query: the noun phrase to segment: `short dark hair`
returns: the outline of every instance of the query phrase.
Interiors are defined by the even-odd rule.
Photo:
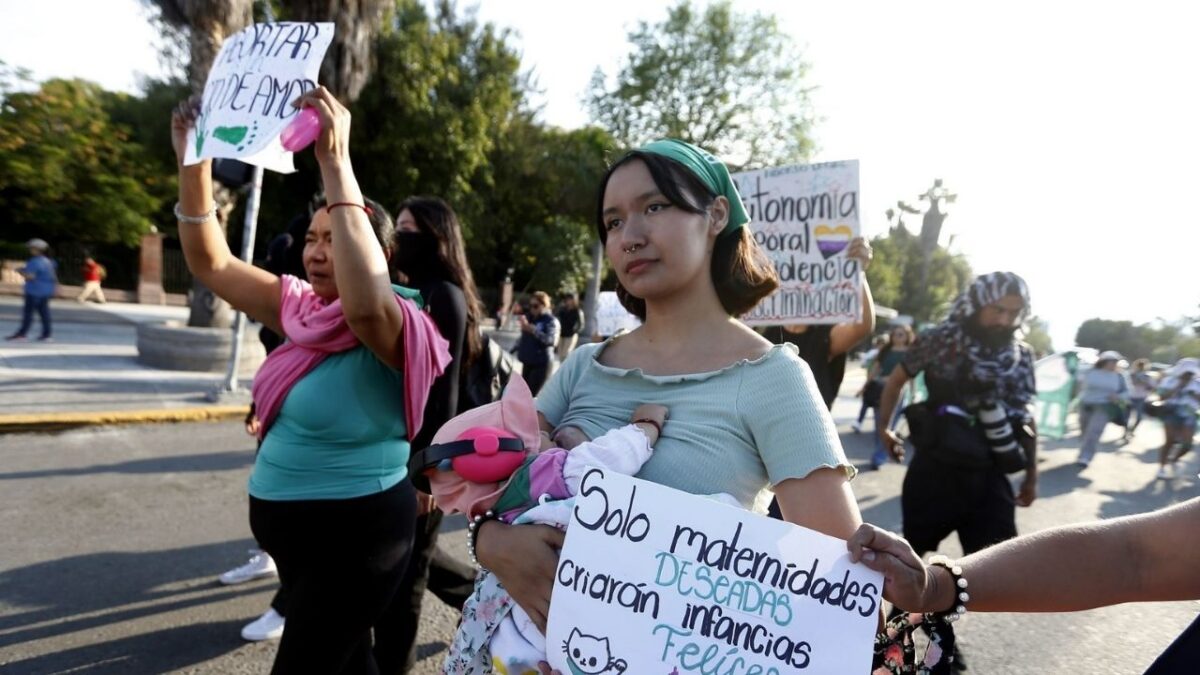
[[[729,315],[737,317],[748,312],[779,287],[778,276],[773,264],[754,239],[747,226],[731,232],[721,233],[715,242],[710,269],[712,279],[722,306]],[[606,243],[608,234],[603,215],[604,196],[611,176],[619,168],[634,161],[640,161],[645,164],[657,188],[671,204],[690,213],[704,214],[718,196],[681,163],[659,155],[634,150],[628,153],[611,165],[602,179],[598,190],[596,226],[601,242]],[[641,319],[645,320],[645,301],[628,293],[618,282],[616,292],[623,306]]]

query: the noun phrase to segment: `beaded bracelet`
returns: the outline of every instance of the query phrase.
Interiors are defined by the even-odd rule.
[[[183,213],[179,202],[177,201],[174,206],[174,214],[178,222],[188,225],[200,225],[205,223],[216,216],[216,207],[214,206],[207,212],[199,216],[190,216]]]
[[[471,563],[478,569],[484,569],[478,561],[476,553],[476,543],[479,530],[482,524],[487,521],[497,519],[497,515],[493,510],[489,510],[484,513],[475,515],[468,523],[467,544],[468,553]]]
[[[933,556],[929,560],[929,565],[942,567],[950,573],[955,587],[956,598],[950,608],[944,611],[932,613],[931,616],[952,623],[963,617],[967,611],[966,603],[969,602],[970,597],[966,590],[969,582],[962,576],[963,568],[947,556],[938,554]]]

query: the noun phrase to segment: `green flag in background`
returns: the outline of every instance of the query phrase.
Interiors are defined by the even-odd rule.
[[[1038,361],[1035,366],[1035,374],[1038,392],[1037,401],[1038,434],[1042,437],[1052,439],[1060,439],[1065,435],[1067,415],[1074,391],[1075,376],[1078,365],[1078,355],[1072,351],[1048,356]]]

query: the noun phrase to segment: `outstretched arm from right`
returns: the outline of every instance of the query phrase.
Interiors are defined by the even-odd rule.
[[[1200,498],[1158,511],[1089,524],[1063,526],[1009,540],[959,560],[970,596],[969,611],[1042,612],[1076,611],[1128,602],[1200,599],[1200,576],[1194,572],[1200,557],[1200,539],[1192,535],[1200,529]],[[866,524],[850,539],[851,558],[885,574],[885,597],[907,611],[943,611],[952,605],[953,592],[949,574],[942,568],[924,566],[903,539]]]

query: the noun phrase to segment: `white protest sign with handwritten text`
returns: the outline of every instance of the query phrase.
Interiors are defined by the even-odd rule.
[[[593,467],[585,474],[574,506],[555,577],[547,634],[547,660],[564,675],[680,675],[695,674],[754,675],[868,673],[880,607],[881,575],[848,560],[846,542],[721,503]]]
[[[599,292],[597,298],[596,331],[598,335],[607,337],[615,335],[623,331],[631,331],[641,325],[641,321],[634,315],[624,308],[616,292],[610,291]]]
[[[734,174],[734,179],[751,220],[752,235],[774,263],[780,279],[780,288],[742,318],[751,325],[808,324],[832,324],[859,320],[861,313],[861,286],[858,261],[847,257],[850,241],[860,233],[858,161],[845,161],[781,167]]]
[[[289,104],[301,95],[316,88],[319,68],[333,37],[334,23],[282,22],[253,25],[228,38],[214,61],[205,86],[200,113],[188,144],[185,165],[194,164],[205,158],[233,158],[284,173],[293,172],[292,154],[282,148],[278,136],[298,111]]]

